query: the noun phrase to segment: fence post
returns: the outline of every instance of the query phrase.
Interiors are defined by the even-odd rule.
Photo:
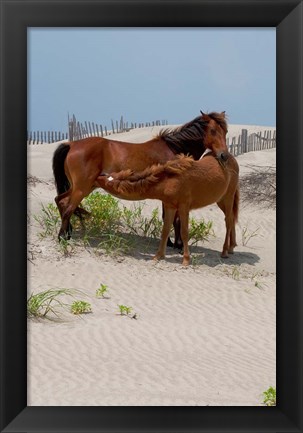
[[[246,153],[248,150],[247,151],[248,143],[248,133],[247,129],[242,129],[241,134],[242,153]]]
[[[242,149],[241,136],[240,134],[238,137],[237,152],[237,156],[243,153]]]

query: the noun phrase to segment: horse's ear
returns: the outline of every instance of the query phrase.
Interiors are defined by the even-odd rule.
[[[221,114],[224,118],[226,114],[226,111],[222,111],[224,112],[221,112]]]
[[[201,115],[204,116],[206,114],[202,112],[202,110],[200,110]]]

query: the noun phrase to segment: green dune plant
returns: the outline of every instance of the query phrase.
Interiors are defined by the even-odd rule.
[[[108,298],[108,296],[104,296],[108,294],[108,286],[104,284],[101,283],[99,288],[96,289],[96,297],[99,298]]]
[[[76,315],[90,313],[92,310],[91,304],[85,301],[79,300],[75,301],[71,304],[71,312]]]
[[[198,220],[193,217],[191,217],[189,221],[189,236],[190,244],[193,245],[197,244],[199,242],[208,240],[210,236],[214,236],[213,225],[212,221],[210,221],[206,222],[204,219]]]
[[[276,389],[272,387],[270,387],[265,391],[263,393],[263,403],[267,406],[276,406]]]
[[[54,315],[58,317],[60,312],[63,308],[68,308],[69,304],[68,304],[62,300],[62,296],[68,296],[72,297],[79,292],[69,289],[64,288],[60,289],[50,289],[37,293],[32,293],[27,301],[27,318],[49,318],[50,314]]]

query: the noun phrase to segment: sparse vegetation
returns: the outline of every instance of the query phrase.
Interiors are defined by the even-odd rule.
[[[247,227],[243,227],[241,234],[242,234],[242,245],[245,246],[247,245],[250,240],[254,237],[258,235],[259,228],[253,231],[250,231]]]
[[[33,217],[38,222],[42,230],[39,235],[43,238],[49,236],[56,236],[59,229],[60,223],[60,215],[58,210],[56,206],[50,203],[46,206],[42,205],[42,209],[40,214]]]
[[[130,208],[119,206],[119,200],[108,194],[102,194],[98,192],[94,192],[83,200],[83,207],[90,215],[84,217],[85,223],[85,227],[79,240],[79,228],[81,231],[81,222],[74,214],[70,220],[73,227],[73,238],[69,240],[61,239],[58,249],[67,257],[75,253],[77,244],[83,245],[85,248],[93,246],[96,250],[100,249],[108,255],[119,255],[132,252],[136,245],[136,241],[134,235],[150,238],[161,238],[162,221],[159,217],[159,212],[157,207],[152,212],[150,217],[143,214],[144,203],[135,204]],[[60,216],[57,208],[53,203],[42,207],[42,213],[34,217],[41,227],[40,235],[43,237],[50,236],[57,240],[57,237],[61,222]],[[190,217],[189,230],[189,237],[191,245],[195,245],[200,241],[206,241],[213,233],[211,221],[207,222]],[[77,237],[77,228],[78,230],[78,240]]]
[[[263,393],[263,398],[264,396],[263,403],[267,406],[276,406],[276,389],[272,387],[270,387],[265,391]]]
[[[222,268],[223,273],[232,278],[235,280],[239,281],[240,280],[241,272],[241,266],[237,265],[230,265],[232,266],[223,265]]]
[[[74,253],[75,253],[76,248],[76,244],[74,240],[72,239],[67,240],[62,238],[58,244],[58,249],[65,257],[69,257]]]
[[[240,188],[242,200],[244,202],[249,203],[263,207],[276,207],[276,168],[271,166],[262,167],[256,166],[249,166],[254,170],[250,173],[240,178]]]

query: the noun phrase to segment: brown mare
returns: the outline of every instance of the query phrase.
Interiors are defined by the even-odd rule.
[[[143,143],[131,143],[96,137],[87,138],[76,141],[60,144],[53,155],[53,171],[58,195],[55,199],[61,216],[62,222],[58,238],[70,239],[72,228],[70,222],[71,215],[74,213],[80,217],[87,212],[79,206],[83,198],[90,194],[96,187],[96,180],[101,173],[109,173],[129,169],[137,172],[143,170],[147,167],[158,163],[163,164],[181,153],[191,155],[194,159],[198,160],[207,148],[211,148],[218,158],[224,159],[227,152],[226,140],[227,126],[225,118],[225,112],[205,114],[201,112],[200,116],[178,128],[174,130],[163,130],[155,138]],[[175,226],[175,244],[182,244],[180,237],[180,228],[176,217]]]
[[[176,159],[169,161],[164,164],[154,165],[139,173],[135,173],[130,170],[99,176],[96,183],[108,192],[121,198],[130,200],[157,199],[162,201],[165,210],[163,227],[159,249],[154,259],[158,260],[164,258],[167,239],[176,213],[179,213],[181,224],[181,236],[184,248],[182,264],[186,266],[190,260],[188,244],[189,210],[200,208],[216,202],[225,215],[226,234],[221,257],[228,257],[228,253],[233,253],[236,242],[235,222],[237,222],[239,202],[239,169],[237,161],[232,155],[228,154],[225,161],[219,160],[212,153],[197,161],[183,155],[178,155]]]

